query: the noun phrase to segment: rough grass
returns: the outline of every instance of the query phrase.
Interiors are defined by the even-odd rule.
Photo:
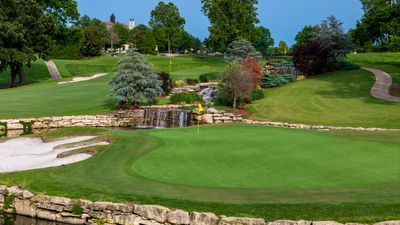
[[[355,70],[353,71],[340,71],[313,77],[277,88],[265,89],[265,98],[255,102],[248,106],[252,113],[251,118],[296,123],[316,124],[337,126],[370,127],[395,128],[400,128],[400,109],[399,104],[387,102],[373,98],[370,94],[370,90],[375,81],[373,74],[363,70]]]
[[[345,138],[320,132],[249,126],[234,127],[226,126],[202,127],[198,136],[196,128],[176,129],[152,131],[110,131],[118,140],[111,145],[104,147],[103,151],[88,160],[63,167],[6,174],[0,174],[0,183],[11,185],[18,184],[40,193],[95,200],[126,201],[149,204],[158,204],[187,210],[210,211],[223,215],[262,217],[269,221],[280,219],[333,220],[344,222],[362,222],[367,223],[386,220],[399,219],[400,211],[399,177],[400,169],[398,144],[386,140],[386,134],[381,135],[380,141],[372,141],[357,132],[353,132]],[[140,163],[150,169],[154,163],[160,163],[158,169],[151,170],[150,178],[139,175],[131,168]],[[181,177],[179,181],[185,181],[185,185],[173,184],[172,180],[164,181],[157,176],[165,171],[168,180],[172,176],[186,176],[185,171],[193,178]],[[256,189],[243,189],[238,186],[245,187],[254,180],[261,185]],[[148,161],[153,155],[163,156],[168,165],[159,161]],[[290,177],[300,173],[296,179],[298,183],[279,176],[286,174]],[[186,168],[174,175],[172,171],[184,164]],[[227,181],[230,187],[224,187],[225,183],[218,183],[217,176],[223,181]],[[85,129],[79,130],[74,129],[73,134],[86,133]],[[234,176],[243,182],[232,185]],[[260,157],[249,158],[255,150]],[[205,188],[199,181],[200,180],[212,187]],[[258,173],[254,167],[258,167],[265,173]],[[205,157],[210,157],[207,162],[204,166]],[[73,132],[66,129],[65,134]],[[212,153],[207,156],[203,151]],[[230,165],[231,171],[225,171]],[[318,180],[319,184],[312,182]]]

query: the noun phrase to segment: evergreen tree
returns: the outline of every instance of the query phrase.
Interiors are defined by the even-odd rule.
[[[249,55],[250,57],[254,59],[258,59],[262,57],[261,53],[256,50],[252,43],[245,39],[241,38],[237,40],[232,42],[229,46],[225,58],[227,61],[231,61],[235,60],[241,62]]]
[[[110,81],[110,85],[112,86],[111,95],[114,96],[118,108],[128,108],[133,105],[136,106],[145,101],[149,102],[154,101],[155,97],[159,96],[163,94],[162,83],[159,78],[159,77],[152,69],[150,64],[137,52],[130,52],[126,58],[122,59],[118,62],[119,70],[116,76]]]

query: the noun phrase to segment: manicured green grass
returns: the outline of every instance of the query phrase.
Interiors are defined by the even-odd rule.
[[[38,60],[34,62],[33,62],[30,68],[26,66],[24,70],[26,74],[26,78],[28,83],[33,83],[47,80],[51,78],[46,66],[42,60]],[[11,78],[10,71],[8,70],[1,73],[0,74],[0,87],[7,87],[9,86],[11,82]]]
[[[128,201],[150,204],[158,204],[187,210],[210,211],[224,215],[262,217],[270,221],[278,219],[335,220],[342,222],[374,222],[382,220],[397,219],[400,214],[400,164],[398,143],[393,143],[393,136],[399,137],[399,132],[381,133],[379,140],[373,141],[357,132],[353,132],[345,137],[339,135],[321,132],[250,126],[206,126],[200,128],[199,135],[196,128],[141,131],[110,131],[118,140],[89,160],[64,167],[5,174],[0,174],[0,183],[11,185],[21,185],[39,193],[95,200]],[[75,135],[86,132],[84,128],[72,130]],[[72,134],[68,129],[59,131],[66,134]],[[93,127],[87,132],[94,134]],[[52,134],[51,137],[63,136]]]
[[[112,100],[108,95],[110,88],[108,82],[111,78],[111,74],[100,78],[84,82],[60,85],[56,85],[56,81],[47,81],[21,87],[10,89],[4,89],[0,90],[0,118],[24,118],[48,116],[75,115],[80,115],[106,113],[112,111],[114,107]]]
[[[400,108],[399,104],[383,101],[373,98],[370,94],[370,90],[375,81],[374,76],[369,72],[362,70],[355,70],[353,71],[340,71],[312,77],[303,81],[295,82],[279,88],[266,89],[265,92],[266,97],[247,106],[253,113],[250,118],[297,123],[316,124],[338,126],[400,128]]]
[[[376,68],[384,71],[390,74],[393,80],[392,87],[400,87],[400,53],[369,53],[365,54],[353,54],[348,56],[349,60],[353,62],[362,66],[367,67]],[[400,93],[397,94],[400,96]]]
[[[226,64],[226,63],[222,57],[209,57],[187,56],[170,57],[160,56],[152,56],[150,55],[146,57],[153,66],[155,71],[163,71],[170,72],[176,80],[188,78],[198,78],[200,74],[211,72],[221,72]],[[54,60],[59,70],[63,77],[84,76],[91,75],[96,73],[113,72],[117,71],[117,61],[124,57],[124,55],[117,57],[112,57],[108,55],[97,57],[97,58],[85,60]],[[172,65],[170,65],[170,60],[172,61]]]
[[[396,149],[394,144],[387,144],[356,141],[347,139],[333,138],[330,134],[318,132],[306,132],[297,130],[279,129],[273,129],[262,127],[203,127],[200,133],[183,129],[152,132],[152,135],[164,140],[164,144],[138,160],[132,167],[133,171],[145,177],[155,180],[168,183],[210,188],[236,188],[273,189],[298,189],[339,188],[353,188],[365,186],[386,185],[395,184],[400,181],[400,168],[398,156],[400,149]]]

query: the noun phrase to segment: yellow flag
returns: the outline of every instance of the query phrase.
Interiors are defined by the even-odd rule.
[[[198,111],[199,113],[203,112],[203,108],[201,104],[199,102],[198,107]]]
[[[173,63],[172,64],[172,60],[171,58],[169,64],[172,65]]]

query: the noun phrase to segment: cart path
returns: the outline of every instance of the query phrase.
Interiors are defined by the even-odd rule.
[[[391,102],[400,103],[400,97],[392,96],[389,92],[390,88],[392,84],[392,79],[390,75],[380,70],[375,69],[371,68],[362,68],[372,73],[373,73],[376,78],[376,81],[374,85],[371,90],[371,95],[376,98]]]

